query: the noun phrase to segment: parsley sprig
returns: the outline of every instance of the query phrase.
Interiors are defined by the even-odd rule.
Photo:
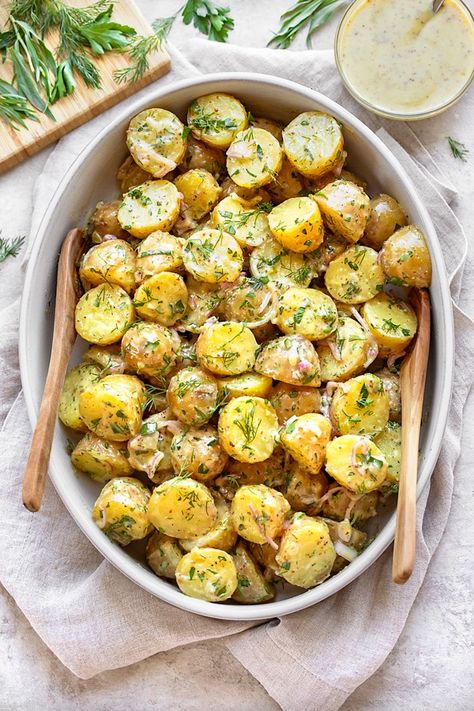
[[[314,33],[320,26],[327,22],[334,13],[339,9],[349,4],[350,0],[297,0],[297,2],[286,11],[280,18],[280,26],[278,31],[267,44],[277,48],[284,49],[290,46],[298,33],[305,27],[307,27],[306,45],[311,48],[311,40]]]

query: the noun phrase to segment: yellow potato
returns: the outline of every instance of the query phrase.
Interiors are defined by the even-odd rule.
[[[183,555],[179,545],[174,539],[156,531],[148,540],[146,548],[146,559],[149,566],[155,574],[161,577],[175,579],[176,568]]]
[[[94,505],[92,513],[92,517],[97,525],[110,539],[123,546],[133,541],[145,538],[151,530],[147,515],[147,509],[150,496],[149,490],[137,479],[129,477],[116,477],[109,481],[104,487]]]
[[[287,485],[284,494],[291,506],[293,510],[306,512],[312,514],[320,510],[319,500],[328,491],[328,480],[322,471],[315,474],[302,467],[297,461],[293,462],[289,473]]]
[[[156,231],[147,236],[137,247],[135,280],[139,284],[149,277],[164,271],[176,272],[184,269],[183,265],[182,252],[184,241],[179,238],[166,232]]]
[[[186,134],[184,124],[172,113],[162,108],[151,108],[141,112],[131,119],[127,132],[127,145],[134,160],[140,167],[155,177],[160,178],[175,169],[184,157],[186,149]]]
[[[80,431],[85,432],[87,428],[80,415],[79,406],[80,395],[91,385],[99,381],[101,374],[101,370],[95,365],[86,363],[82,363],[70,370],[67,374],[65,378],[60,398],[58,410],[58,416],[62,423],[68,427]]]
[[[199,364],[214,373],[220,375],[237,375],[252,370],[255,363],[255,356],[257,348],[257,343],[250,329],[239,323],[233,322],[218,322],[210,325],[201,332],[196,344],[196,353]]]
[[[392,484],[398,484],[400,474],[401,452],[401,425],[397,422],[389,421],[385,429],[374,437],[374,442],[386,458],[388,465],[386,480]]]
[[[273,321],[284,334],[298,334],[312,341],[324,339],[337,328],[338,320],[337,307],[331,298],[318,289],[308,288],[298,288],[294,287],[287,290],[281,294],[279,298],[277,314]]]
[[[372,299],[364,304],[361,310],[361,314],[367,324],[379,347],[379,355],[384,357],[404,351],[416,333],[417,327],[417,318],[415,312],[409,304],[382,291]]]
[[[342,180],[336,180],[326,186],[315,194],[315,198],[320,209],[325,223],[329,229],[345,238],[348,242],[358,242],[364,233],[370,213],[369,198],[361,188],[353,183]]]
[[[188,292],[183,278],[179,275],[169,271],[165,271],[154,275],[143,281],[134,294],[133,304],[140,317],[149,321],[154,321],[164,326],[171,326],[182,317],[186,309],[188,298]]]
[[[188,108],[187,121],[194,137],[213,147],[222,148],[227,148],[231,143],[237,133],[246,128],[248,124],[247,113],[242,103],[232,95],[221,93],[215,93],[200,97],[192,102]]]
[[[237,588],[232,597],[234,601],[245,604],[254,604],[267,602],[275,596],[275,591],[272,585],[264,578],[255,561],[243,543],[239,542],[233,555],[233,558],[237,573]]]
[[[360,434],[371,436],[380,432],[386,427],[389,416],[389,399],[383,388],[383,383],[377,376],[371,373],[366,373],[338,385],[335,391],[330,407],[330,416],[338,434]]]
[[[244,131],[240,131],[234,138],[227,151],[227,158],[226,162],[228,174],[236,184],[246,188],[259,187],[270,183],[278,174],[281,168],[283,155],[281,147],[277,139],[269,132],[263,129],[251,127]]]
[[[93,480],[104,483],[115,477],[126,476],[131,475],[133,470],[128,460],[128,453],[127,448],[118,444],[104,440],[89,432],[85,434],[75,447],[71,455],[71,462],[75,468],[89,475]]]
[[[94,246],[84,254],[80,262],[79,275],[83,283],[94,286],[104,283],[120,285],[129,294],[135,287],[135,277],[136,255],[132,247],[123,240],[114,239],[106,241]]]
[[[171,444],[171,463],[176,474],[190,476],[197,481],[208,483],[217,477],[224,469],[228,460],[227,454],[220,442],[216,428],[210,425],[199,428],[189,426],[181,432],[175,435]]]
[[[331,261],[341,254],[347,249],[348,245],[347,241],[339,235],[334,234],[326,230],[322,244],[314,251],[306,255],[314,277],[323,277]]]
[[[148,377],[162,378],[167,375],[176,362],[180,344],[179,339],[172,331],[158,324],[142,321],[136,321],[127,331],[122,340],[122,354],[129,370]]]
[[[305,176],[320,176],[328,172],[341,161],[343,148],[343,136],[339,125],[335,118],[324,113],[315,111],[301,113],[283,129],[283,143],[285,154],[296,169]]]
[[[212,548],[196,548],[184,555],[178,564],[176,570],[176,580],[179,588],[186,595],[211,602],[221,602],[231,597],[237,586],[237,573],[232,557],[224,551]]]
[[[240,396],[265,398],[269,393],[272,387],[272,379],[264,375],[253,372],[243,373],[243,374],[220,379],[219,384],[224,390],[228,398],[240,397]]]
[[[328,494],[331,494],[323,501],[322,510],[324,515],[341,522],[350,520],[351,524],[360,523],[364,522],[377,515],[377,504],[379,499],[379,495],[378,491],[373,491],[362,496],[353,494],[346,489],[335,483],[329,487]]]
[[[78,334],[88,342],[100,345],[106,345],[118,342],[122,337],[129,326],[134,320],[135,314],[132,302],[127,293],[120,286],[103,284],[88,290],[78,301],[75,312],[75,327]]]
[[[279,204],[291,198],[296,198],[303,194],[304,187],[303,182],[303,178],[284,155],[281,168],[274,180],[266,186],[273,202]]]
[[[225,172],[226,168],[225,159],[225,153],[221,150],[212,147],[198,140],[191,134],[188,138],[188,142],[184,159],[178,167],[178,172],[185,172],[192,169],[204,169],[211,173],[218,181]]]
[[[271,133],[277,141],[278,140],[281,144],[282,138],[282,125],[276,121],[270,118],[266,117],[253,117],[250,122],[253,127],[263,129]]]
[[[141,381],[135,376],[115,374],[107,376],[84,391],[80,394],[79,407],[80,415],[87,427],[98,436],[110,441],[125,441],[139,432],[143,407],[145,403],[145,389]]]
[[[209,421],[217,408],[219,397],[219,387],[216,378],[197,367],[187,367],[182,369],[171,378],[166,395],[168,405],[175,416],[182,422],[189,425],[201,425]]]
[[[183,259],[186,270],[197,280],[215,284],[221,281],[235,281],[241,272],[243,264],[243,254],[238,242],[229,234],[215,229],[203,228],[187,239],[183,251]]]
[[[354,245],[330,262],[325,275],[325,284],[331,296],[335,299],[344,303],[357,304],[367,301],[372,298],[383,288],[384,276],[382,269],[378,262],[378,253],[371,248],[360,245]]]
[[[84,361],[91,363],[99,367],[99,373],[100,377],[116,373],[120,374],[125,372],[126,365],[121,353],[119,344],[115,344],[110,346],[90,346],[84,356]]]
[[[319,358],[313,345],[309,340],[299,335],[288,335],[266,342],[259,350],[255,363],[255,370],[260,373],[289,384],[313,387],[319,387],[321,382]]]
[[[381,248],[386,239],[390,236],[398,229],[407,224],[407,218],[398,202],[391,196],[384,194],[380,194],[370,200],[370,212],[363,239],[363,243],[377,250]]]
[[[300,253],[312,252],[322,243],[324,236],[324,229],[320,211],[318,205],[312,197],[295,197],[286,200],[273,208],[268,217],[270,229],[275,239],[287,249]]]
[[[175,424],[167,418],[167,412],[165,411],[150,416],[142,421],[138,434],[129,440],[127,447],[130,465],[137,470],[145,472],[153,482],[164,473],[172,471],[171,454],[171,443],[176,432]]]
[[[118,219],[122,227],[136,237],[142,239],[158,230],[167,231],[172,228],[178,218],[180,207],[180,199],[178,190],[172,182],[165,180],[151,180],[133,188],[124,195],[118,211]]]
[[[291,584],[307,589],[322,583],[330,574],[336,557],[336,553],[329,534],[328,526],[320,519],[313,518],[303,513],[296,513],[282,537],[276,559],[279,566],[278,574]]]
[[[91,236],[93,242],[97,243],[102,241],[102,238],[108,235],[112,235],[119,239],[126,239],[131,236],[123,229],[118,219],[118,210],[120,206],[120,200],[116,200],[109,202],[99,202],[96,206],[88,222],[87,229],[87,234]]]
[[[291,417],[279,431],[279,437],[282,447],[311,474],[318,474],[324,462],[327,444],[331,438],[332,430],[331,422],[325,417],[318,413],[308,413],[303,415]]]
[[[215,285],[194,279],[190,274],[186,280],[188,292],[188,305],[185,313],[181,319],[175,325],[175,327],[195,334],[199,334],[203,325],[216,310],[221,302],[221,295],[216,289]]]
[[[262,544],[273,540],[281,535],[286,516],[290,509],[290,505],[281,493],[264,485],[249,485],[240,487],[233,498],[231,506],[231,515],[234,527],[241,537],[254,543]]]
[[[234,548],[237,540],[237,533],[234,528],[231,518],[229,505],[222,499],[216,499],[217,519],[216,524],[206,533],[200,536],[180,539],[180,544],[183,549],[188,552],[195,548],[217,548],[229,552]]]
[[[215,480],[214,485],[217,486],[222,496],[231,501],[240,486],[252,484],[264,484],[271,488],[279,488],[285,485],[286,479],[286,474],[283,450],[276,448],[270,457],[262,462],[250,463],[245,463],[230,459],[223,473]]]
[[[267,240],[260,246],[255,248],[250,254],[250,272],[256,278],[268,280],[278,288],[283,289],[293,286],[308,287],[314,275],[308,254],[297,253],[286,249],[276,240],[272,238]]]
[[[210,491],[205,485],[190,478],[175,477],[161,484],[155,488],[151,496],[148,507],[149,520],[158,531],[173,537],[184,538],[202,535],[211,530],[217,520],[217,510]]]
[[[150,174],[135,163],[131,155],[128,155],[127,157],[118,169],[116,177],[122,194],[127,192],[132,188],[145,182],[150,178]]]
[[[174,181],[176,186],[183,196],[183,204],[182,209],[184,214],[192,220],[199,221],[212,210],[219,198],[221,191],[218,183],[211,173],[204,169],[192,169],[178,176]]]
[[[290,417],[303,415],[309,413],[319,412],[321,401],[320,393],[316,388],[310,387],[300,387],[281,382],[275,385],[271,393],[269,398],[277,414],[278,420],[280,425],[284,424]]]
[[[384,389],[388,396],[390,407],[390,419],[399,422],[401,419],[401,404],[400,381],[399,375],[397,371],[384,368],[383,369],[375,373],[382,381]]]
[[[409,225],[398,230],[386,240],[380,253],[380,258],[382,269],[389,278],[391,284],[413,286],[418,288],[429,287],[431,283],[432,272],[431,257],[423,233],[413,225]]]
[[[262,244],[271,234],[268,222],[268,213],[271,209],[271,204],[265,203],[245,200],[234,193],[219,202],[212,212],[210,225],[215,228],[219,228],[232,235],[241,247],[253,248]]]
[[[317,348],[321,369],[321,380],[325,382],[330,381],[342,381],[361,372],[367,359],[368,351],[370,345],[368,336],[360,324],[354,319],[339,315],[338,326],[336,330],[327,340],[326,345],[319,344]]]
[[[387,475],[388,465],[384,456],[377,446],[367,437],[349,434],[334,438],[326,447],[326,470],[340,485],[346,488],[351,492],[359,495],[364,494],[379,488],[383,483]]]
[[[270,457],[275,447],[275,439],[278,428],[278,422],[276,414],[270,403],[263,398],[242,396],[233,399],[223,407],[220,413],[218,427],[220,442],[225,451],[231,456],[241,462],[260,462]]]

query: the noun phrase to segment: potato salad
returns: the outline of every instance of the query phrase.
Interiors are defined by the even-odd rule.
[[[269,116],[254,116],[236,96],[216,92],[193,100],[184,117],[155,106],[132,117],[126,135],[127,154],[117,173],[119,197],[97,205],[87,223],[87,247],[77,267],[83,290],[74,315],[77,334],[88,344],[81,362],[68,370],[63,389],[58,417],[70,431],[72,466],[99,484],[92,518],[105,535],[122,547],[138,541],[150,570],[190,596],[211,602],[264,603],[273,600],[281,584],[307,590],[341,571],[371,543],[366,524],[398,489],[401,441],[399,365],[417,331],[417,316],[410,303],[410,289],[430,286],[431,262],[425,238],[392,195],[372,194],[345,151],[342,125],[333,117],[315,110],[302,113],[285,125]]]

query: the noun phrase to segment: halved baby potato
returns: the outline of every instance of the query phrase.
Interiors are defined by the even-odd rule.
[[[282,293],[279,298],[277,314],[273,321],[284,334],[298,334],[312,341],[324,339],[337,329],[338,319],[337,308],[333,300],[320,290],[311,288],[299,288],[293,287]]]
[[[318,474],[324,462],[327,445],[331,438],[332,428],[331,422],[325,417],[318,413],[308,413],[303,415],[291,417],[279,430],[279,440],[284,449],[311,474]]]
[[[296,197],[286,200],[273,208],[268,217],[269,225],[272,233],[276,240],[286,248],[298,253],[304,253],[313,251],[322,243],[324,236],[324,229],[320,211],[318,205],[312,197]]]
[[[269,132],[263,129],[251,127],[244,131],[240,131],[234,138],[227,151],[227,158],[226,162],[228,174],[236,184],[246,188],[258,187],[268,184],[277,176],[282,164],[282,149],[277,139]]]
[[[217,520],[217,510],[211,493],[205,485],[190,478],[174,477],[155,488],[151,496],[148,507],[149,520],[158,531],[172,537],[185,538],[206,534],[214,526]]]
[[[218,201],[221,191],[220,187],[213,175],[205,169],[192,169],[176,177],[174,183],[183,196],[183,203],[181,209],[183,216],[189,220],[197,222],[203,218],[211,211]]]
[[[106,345],[118,342],[122,337],[130,324],[134,321],[135,313],[131,299],[121,286],[109,284],[101,284],[87,291],[78,301],[75,312],[75,326],[77,333],[85,340],[96,345]]]
[[[271,236],[268,220],[268,214],[271,209],[271,205],[262,202],[256,198],[250,201],[245,200],[236,194],[232,193],[219,202],[212,212],[210,225],[215,228],[219,228],[232,235],[242,248],[253,248],[262,244]]]
[[[188,425],[202,425],[209,421],[216,409],[219,396],[219,386],[217,380],[210,374],[197,367],[187,367],[181,369],[171,378],[166,395],[168,405],[175,416],[182,422]]]
[[[386,194],[380,194],[370,200],[370,212],[363,239],[364,243],[377,250],[381,248],[386,239],[392,235],[395,231],[401,227],[406,226],[407,222],[407,218],[399,203],[392,197]]]
[[[224,469],[228,461],[228,457],[226,452],[219,441],[217,430],[211,424],[203,427],[186,427],[182,432],[175,435],[171,444],[171,463],[176,474],[190,476],[194,479],[203,483],[208,483],[217,477]]]
[[[171,182],[167,180],[150,180],[130,190],[124,195],[118,211],[118,219],[123,228],[141,240],[157,230],[168,231],[174,226],[179,214],[181,199],[177,187]]]
[[[384,430],[375,436],[374,442],[386,458],[388,465],[386,480],[392,484],[398,484],[400,476],[401,454],[401,424],[390,420]]]
[[[393,284],[411,286],[419,288],[429,287],[431,283],[432,271],[431,259],[428,247],[422,231],[412,224],[398,230],[386,240],[380,253],[380,261],[383,270]]]
[[[313,176],[317,177],[329,171],[342,161],[343,149],[343,136],[339,123],[330,115],[317,111],[303,112],[290,122],[283,131],[283,143],[285,154],[296,169],[305,176]]]
[[[235,459],[241,462],[262,462],[270,457],[275,447],[275,440],[278,429],[278,420],[275,412],[269,401],[259,397],[251,397],[241,396],[230,400],[220,411],[218,429],[220,442],[227,453]]]
[[[246,128],[248,124],[247,111],[241,102],[233,96],[223,93],[214,93],[199,97],[190,104],[187,114],[187,122],[192,131],[194,137],[213,147],[225,149],[229,146],[237,133]]]
[[[71,461],[74,467],[90,476],[94,480],[103,483],[105,483],[115,477],[131,476],[133,470],[128,459],[128,452],[126,446],[103,439],[88,431],[84,436],[77,444],[71,455]]]
[[[214,526],[206,533],[201,535],[188,538],[180,538],[180,545],[187,553],[196,548],[216,548],[227,552],[231,552],[235,545],[237,540],[237,533],[232,523],[229,505],[223,498],[216,498],[217,520]]]
[[[352,376],[356,375],[364,369],[364,365],[367,359],[370,342],[367,334],[359,323],[353,319],[339,314],[338,325],[336,331],[330,335],[324,344],[320,343],[317,347],[321,370],[321,378],[322,382],[335,381],[343,381]]]
[[[274,379],[294,385],[305,385],[311,387],[319,387],[321,380],[319,359],[313,344],[307,339],[299,335],[287,335],[264,343],[259,350],[255,363],[255,370]]]
[[[289,472],[287,484],[285,490],[285,496],[293,510],[313,513],[320,510],[320,506],[319,501],[326,493],[328,489],[328,481],[324,473],[321,471],[316,474],[310,472],[297,461],[293,462]]]
[[[370,214],[369,198],[363,190],[355,184],[344,180],[336,180],[317,192],[314,197],[321,211],[325,225],[334,232],[341,235],[349,242],[358,242],[364,233]]]
[[[188,238],[183,248],[183,259],[186,270],[197,280],[213,284],[223,281],[234,282],[238,277],[243,267],[243,256],[241,248],[235,238],[225,232],[209,228],[203,228]]]
[[[131,438],[127,445],[130,464],[137,470],[145,472],[151,481],[161,483],[160,476],[170,473],[169,479],[173,477],[171,460],[171,443],[175,433],[177,424],[168,419],[168,413],[164,411],[150,416],[142,421],[138,434]]]
[[[290,509],[290,505],[280,492],[264,485],[246,485],[239,488],[232,501],[231,508],[231,514],[233,525],[239,536],[254,543],[263,544],[272,541],[281,535],[286,516]]]
[[[132,188],[145,182],[150,179],[150,174],[142,168],[134,161],[132,156],[128,155],[127,157],[118,169],[116,177],[122,194],[126,193]]]
[[[251,252],[250,259],[250,271],[253,276],[260,279],[267,279],[276,285],[279,290],[294,286],[308,287],[315,274],[312,268],[309,255],[291,251],[283,247],[276,239],[270,238]]]
[[[183,316],[186,310],[188,299],[188,291],[183,277],[173,272],[165,271],[154,275],[143,281],[134,294],[133,304],[140,317],[146,320],[154,321],[164,326],[171,326]]]
[[[382,357],[403,352],[417,332],[417,319],[415,311],[409,304],[384,292],[382,292],[364,304],[361,310],[361,314],[379,347],[379,353]]]
[[[388,472],[388,464],[380,449],[367,437],[349,434],[335,438],[326,445],[326,470],[339,484],[353,493],[360,495],[376,490],[383,484]]]
[[[336,558],[336,553],[326,523],[319,519],[311,517],[299,512],[294,515],[287,529],[284,531],[276,557],[276,561],[279,565],[278,574],[291,584],[307,589],[323,582],[330,574]]]
[[[79,405],[80,395],[91,385],[99,381],[101,376],[101,369],[92,363],[82,363],[77,366],[73,367],[66,375],[62,389],[59,403],[58,416],[63,424],[75,430],[84,432],[88,429],[80,415]]]
[[[120,545],[124,546],[135,540],[140,540],[146,537],[151,529],[147,514],[147,508],[150,496],[149,490],[137,479],[130,477],[117,477],[110,480],[104,487],[94,505],[92,513],[92,517],[98,527],[112,540]]]
[[[219,380],[219,385],[224,391],[229,399],[242,396],[265,398],[269,393],[272,387],[272,378],[255,372],[248,372],[239,375],[223,378]]]
[[[155,531],[148,541],[146,548],[146,559],[148,564],[155,574],[161,577],[175,579],[176,568],[183,555],[181,548],[175,539]]]
[[[136,253],[127,241],[116,239],[110,239],[94,246],[83,255],[79,268],[79,275],[83,283],[96,286],[102,283],[115,284],[122,287],[129,294],[135,287]]]
[[[233,322],[215,322],[202,331],[196,343],[196,352],[198,361],[201,365],[217,375],[237,375],[252,370],[255,363],[255,356],[257,348],[257,343],[251,330],[241,323]]]
[[[156,323],[143,321],[136,321],[125,333],[122,340],[122,353],[126,364],[129,370],[148,377],[162,378],[167,375],[176,362],[180,344],[177,335],[168,329]]]
[[[136,254],[136,265],[135,278],[138,285],[147,278],[164,271],[178,272],[183,270],[182,252],[184,240],[177,237],[166,232],[156,231],[151,234],[138,244]]]
[[[196,139],[191,133],[188,138],[186,152],[183,160],[178,167],[178,171],[182,173],[192,169],[204,169],[213,175],[219,181],[225,172],[225,154],[222,150],[210,146],[203,142]]]
[[[81,393],[79,404],[80,415],[88,428],[98,436],[110,441],[126,441],[138,433],[140,427],[145,399],[145,389],[143,383],[135,376],[115,374],[107,376]]]
[[[252,117],[250,120],[251,125],[256,128],[260,128],[265,130],[271,133],[277,141],[278,140],[281,144],[282,138],[282,130],[283,126],[278,122],[270,118],[266,117],[262,117]]]
[[[234,562],[229,553],[219,549],[207,547],[203,548],[195,548],[183,556],[176,568],[176,581],[181,591],[186,595],[211,602],[218,602],[226,600],[232,596],[237,586],[237,574]]]
[[[141,168],[151,174],[156,178],[160,178],[175,169],[178,164],[183,160],[186,149],[185,127],[176,115],[164,109],[158,108],[151,108],[143,111],[133,117],[127,130],[127,145],[134,160]]]
[[[101,377],[115,373],[119,374],[124,373],[126,369],[126,365],[121,353],[119,344],[114,344],[110,346],[98,346],[94,345],[90,346],[84,355],[84,361],[98,366]]]
[[[280,425],[284,424],[290,417],[297,416],[309,413],[319,412],[321,400],[320,392],[317,388],[309,387],[301,387],[281,382],[279,382],[273,388],[269,398],[277,414]]]
[[[242,542],[239,542],[233,555],[233,559],[237,572],[237,588],[232,597],[234,601],[245,604],[254,604],[266,602],[270,600],[276,595],[273,587],[264,577],[250,553]]]
[[[372,436],[382,431],[387,425],[390,410],[388,397],[384,390],[382,381],[379,377],[371,373],[366,373],[338,385],[334,393],[330,407],[331,419],[338,434],[362,434]]]
[[[271,183],[269,183],[266,187],[271,197],[272,202],[278,204],[283,202],[288,199],[297,197],[303,194],[304,187],[303,178],[289,161],[284,154],[281,168]]]
[[[384,280],[384,275],[378,260],[378,253],[370,247],[359,245],[354,245],[330,262],[325,275],[325,283],[326,287],[333,298],[344,303],[357,304],[367,301],[372,298],[383,288]]]

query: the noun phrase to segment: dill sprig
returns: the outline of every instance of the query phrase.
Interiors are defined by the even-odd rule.
[[[25,237],[24,236],[11,239],[7,239],[0,236],[0,262],[4,261],[9,257],[16,257],[19,253],[25,241]]]
[[[153,34],[146,36],[137,35],[128,43],[127,52],[133,62],[130,66],[115,71],[114,76],[115,81],[120,84],[125,83],[133,83],[139,80],[147,71],[149,67],[149,59],[152,54],[160,50],[164,41],[169,33],[177,15],[165,18],[161,18],[154,20],[152,24],[153,30]]]
[[[448,143],[454,158],[459,159],[467,163],[466,155],[470,152],[469,151],[464,144],[451,137],[447,137]]]
[[[314,32],[322,25],[327,22],[338,9],[348,5],[351,0],[297,0],[297,2],[284,13],[280,18],[280,27],[278,31],[268,43],[269,46],[273,45],[277,48],[283,49],[288,48],[302,28],[307,27],[306,45],[311,48],[311,39]]]

